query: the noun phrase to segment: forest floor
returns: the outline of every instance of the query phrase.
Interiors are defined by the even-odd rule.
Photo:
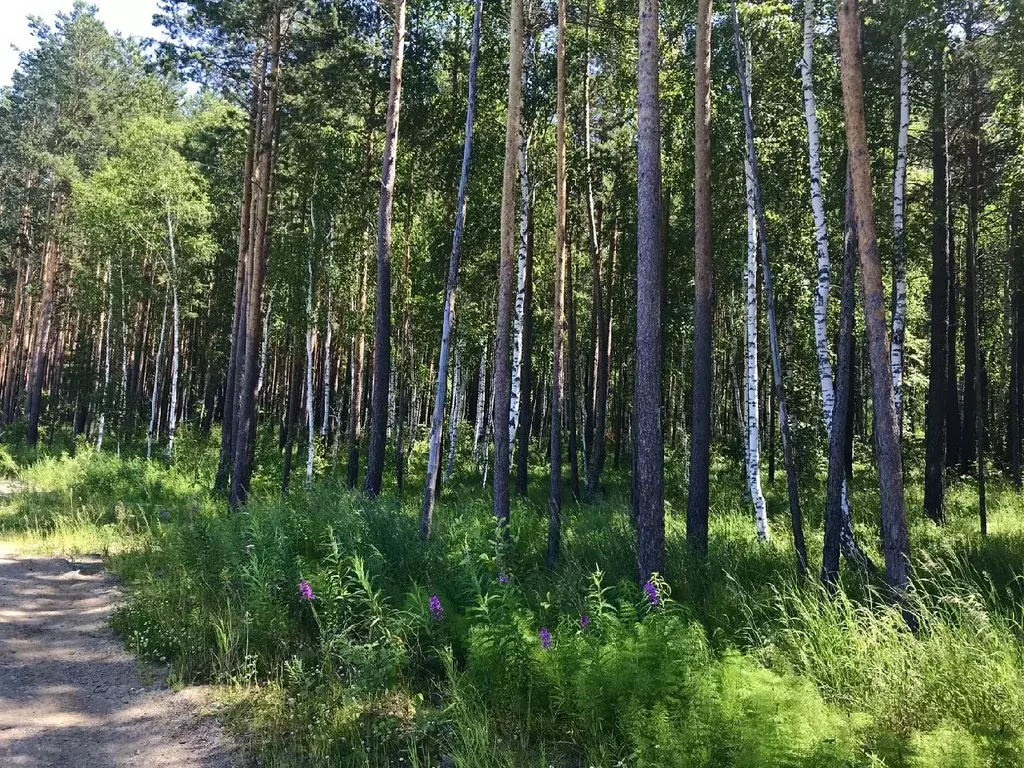
[[[153,768],[226,768],[232,764],[232,748],[212,719],[198,714],[206,705],[206,689],[191,687],[178,692],[169,690],[157,670],[140,665],[124,649],[108,623],[121,595],[115,580],[103,567],[98,555],[69,559],[28,555],[0,541],[0,764],[14,768],[44,766],[106,768],[135,765]]]

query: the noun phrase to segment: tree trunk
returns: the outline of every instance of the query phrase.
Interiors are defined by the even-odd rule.
[[[740,83],[746,138],[747,155],[752,196],[755,210],[763,276],[763,290],[767,312],[775,394],[787,481],[794,546],[796,554],[798,575],[802,577],[809,571],[800,510],[795,462],[790,432],[781,361],[781,352],[778,335],[772,275],[768,258],[766,221],[759,180],[759,167],[754,140],[754,134],[747,69],[740,37],[736,0],[732,0],[733,37]]]
[[[556,107],[556,178],[555,243],[553,327],[551,412],[548,540],[546,561],[547,569],[553,571],[557,562],[561,543],[562,483],[561,409],[562,404],[565,319],[564,302],[567,253],[566,232],[566,175],[565,72],[566,18],[566,0],[558,0],[557,40]]]
[[[933,188],[932,199],[931,339],[930,348],[930,369],[926,421],[924,511],[927,516],[937,522],[944,522],[944,453],[946,449],[945,429],[947,410],[946,402],[948,321],[947,294],[949,262],[947,228],[948,187],[944,89],[944,47],[940,46],[936,53],[933,75],[933,105],[931,119]]]
[[[847,140],[853,187],[864,298],[864,310],[869,349],[874,398],[874,424],[877,441],[880,484],[882,541],[887,581],[891,587],[901,592],[907,588],[909,581],[910,552],[902,474],[902,463],[893,402],[891,373],[888,363],[888,343],[879,254],[875,228],[864,108],[859,15],[855,0],[844,0],[839,11],[839,32],[841,59],[841,73]]]
[[[509,484],[510,465],[509,434],[506,421],[511,405],[510,366],[510,332],[513,298],[513,261],[516,248],[515,221],[517,150],[521,108],[521,89],[523,62],[523,0],[512,0],[510,8],[509,37],[509,84],[500,225],[500,263],[497,308],[494,390],[494,510],[498,524],[506,536],[510,513]]]
[[[377,290],[370,430],[365,491],[369,496],[377,496],[381,493],[387,434],[389,387],[391,372],[391,279],[390,256],[397,148],[404,55],[406,0],[395,0],[395,20],[389,96],[385,130],[384,156],[380,187],[377,242]]]
[[[107,304],[105,313],[101,313],[101,325],[104,329],[103,336],[104,358],[104,373],[100,396],[100,410],[95,447],[97,452],[102,450],[105,422],[106,409],[109,401],[111,328],[113,311],[112,276],[112,265],[109,255],[106,262],[105,279],[105,287],[107,294]]]
[[[453,473],[457,449],[458,423],[461,415],[463,403],[463,381],[461,361],[462,356],[460,351],[463,346],[461,342],[456,346],[455,355],[455,365],[453,373],[451,407],[449,420],[447,461],[443,477],[443,484],[448,484]]]
[[[253,58],[251,77],[252,90],[246,152],[243,167],[239,244],[234,299],[234,306],[222,422],[222,435],[218,467],[214,488],[215,492],[222,493],[227,490],[230,472],[234,455],[234,421],[237,410],[238,391],[241,374],[241,355],[244,344],[248,276],[247,271],[252,231],[253,183],[257,137],[260,127],[260,119],[265,88],[265,52],[263,46],[258,46]]]
[[[533,202],[532,195],[529,203],[527,219],[528,228],[527,235],[526,272],[524,296],[523,337],[523,351],[521,375],[521,385],[523,394],[520,404],[520,415],[517,446],[516,491],[520,497],[527,498],[528,494],[530,437],[533,420],[533,358],[532,353],[533,319],[532,303],[533,291]]]
[[[834,376],[828,348],[827,326],[828,298],[830,287],[830,262],[824,205],[822,191],[819,146],[819,133],[813,86],[813,64],[814,32],[816,20],[814,0],[805,0],[803,36],[803,57],[800,62],[805,116],[808,134],[810,183],[810,196],[813,215],[818,270],[814,303],[814,323],[815,345],[826,431],[826,435],[830,434],[834,395]]]
[[[169,295],[165,295],[165,302],[162,317],[159,339],[154,362],[153,373],[153,383],[151,395],[150,416],[147,432],[147,441],[146,456],[147,460],[151,458],[152,443],[156,433],[158,409],[159,377],[165,339],[168,304]]]
[[[570,487],[574,500],[579,501],[581,497],[579,481],[579,444],[578,421],[576,350],[576,309],[574,289],[574,270],[568,244],[566,250],[565,278],[566,302],[566,327],[567,341],[565,347],[566,360],[562,363],[567,375],[564,387],[565,408],[567,422],[570,474]]]
[[[260,315],[269,241],[268,217],[275,164],[274,146],[277,133],[277,108],[281,63],[282,13],[279,8],[272,12],[270,43],[271,70],[263,112],[263,123],[255,166],[253,220],[246,273],[244,353],[239,360],[242,368],[238,389],[237,409],[233,422],[234,435],[233,444],[234,458],[230,489],[230,504],[234,510],[243,505],[247,499],[252,468],[254,441],[257,429],[255,400],[260,342]]]
[[[746,402],[746,471],[747,489],[753,504],[756,531],[760,540],[769,541],[769,532],[766,501],[761,487],[758,394],[758,340],[757,235],[754,193],[749,157],[745,156],[745,174],[747,221],[747,261],[745,273],[746,299],[746,352],[745,356]],[[745,74],[749,79],[749,69]]]
[[[1024,396],[1024,381],[1022,375],[1024,360],[1021,353],[1024,346],[1024,274],[1024,235],[1019,192],[1015,188],[1010,195],[1009,234],[1012,304],[1012,320],[1010,342],[1010,370],[1008,450],[1011,478],[1016,489],[1020,490],[1022,486],[1022,459],[1021,455],[1022,437],[1022,400]]]
[[[521,411],[522,387],[522,371],[527,262],[527,242],[529,234],[530,191],[528,171],[528,153],[529,143],[524,125],[520,124],[518,143],[518,165],[520,189],[518,256],[517,265],[517,288],[514,313],[512,337],[513,342],[509,424],[509,443],[511,451],[517,432]],[[529,57],[525,55],[522,78],[524,92],[529,79]]]
[[[307,493],[311,490],[313,474],[315,445],[313,374],[313,355],[314,347],[313,330],[315,322],[312,299],[314,289],[313,274],[313,255],[311,249],[308,255],[307,265],[308,277],[306,303],[306,312],[307,324],[305,336],[306,363],[305,368],[305,383],[306,399],[305,404],[307,427],[307,458],[306,463],[305,486]],[[315,229],[312,237],[315,243]]]
[[[472,453],[474,464],[480,465],[480,454],[481,440],[483,436],[486,408],[488,347],[485,343],[482,353],[478,375],[475,415],[473,448]]]
[[[165,461],[169,466],[172,462],[178,407],[178,384],[180,361],[180,315],[178,285],[178,272],[176,262],[176,254],[175,237],[170,210],[168,208],[166,218],[171,269],[168,277],[171,284],[172,308],[172,351],[168,414],[168,440],[165,452]]]
[[[47,236],[43,250],[42,285],[38,319],[36,323],[34,345],[28,377],[26,444],[33,448],[37,446],[39,433],[39,425],[42,409],[42,392],[44,380],[46,355],[50,339],[56,278],[60,255],[60,249],[56,237],[54,221],[60,216],[61,200],[51,203],[51,231]]]
[[[904,205],[907,159],[907,148],[910,117],[909,66],[906,50],[906,32],[901,33],[901,45],[899,125],[893,188],[893,229],[894,307],[890,361],[895,409],[899,434],[903,432],[903,394],[904,342],[907,308],[907,287],[904,227]]]
[[[368,254],[364,251],[360,258],[358,293],[357,322],[350,367],[349,404],[349,418],[347,436],[347,484],[349,488],[355,488],[358,480],[360,447],[362,435],[362,417],[365,346],[365,321],[367,297],[367,284]]]
[[[664,571],[663,437],[661,427],[661,185],[660,113],[659,92],[659,0],[640,0],[638,48],[638,182],[636,332],[634,393],[633,404],[635,435],[634,439],[632,513],[637,525],[638,579],[641,584]],[[702,286],[700,262],[707,254],[698,246],[698,286]],[[702,119],[699,113],[702,99],[698,94],[698,125]],[[701,8],[711,0],[699,0]],[[698,147],[702,141],[698,127]],[[699,41],[697,59],[701,60]],[[700,9],[698,25],[702,24]],[[698,158],[697,168],[703,168]]]
[[[438,360],[438,375],[428,448],[428,457],[423,506],[421,510],[420,535],[424,540],[430,537],[437,481],[440,465],[441,437],[443,426],[448,364],[452,330],[455,318],[455,292],[457,286],[468,194],[468,179],[472,146],[476,96],[476,80],[481,30],[482,0],[475,0],[468,83],[468,90],[463,152],[454,231],[444,298],[441,344]]]
[[[842,295],[838,342],[839,349],[836,396],[832,414],[832,426],[829,436],[829,460],[826,491],[825,526],[821,579],[826,588],[832,589],[838,580],[841,540],[844,521],[843,506],[843,495],[846,478],[846,439],[852,379],[851,374],[856,269],[855,254],[849,249],[844,258]],[[852,186],[847,183],[847,216],[852,220],[853,211]]]
[[[695,66],[695,205],[694,209],[695,257],[694,347],[692,369],[691,456],[690,460],[687,526],[687,541],[690,551],[698,558],[706,558],[708,549],[708,520],[709,498],[711,387],[712,377],[712,295],[713,287],[711,225],[711,152],[710,143],[711,97],[710,89],[712,0],[698,0]]]

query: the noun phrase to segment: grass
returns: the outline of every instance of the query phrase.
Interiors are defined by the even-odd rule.
[[[102,552],[129,589],[113,623],[133,652],[171,666],[176,680],[220,683],[228,719],[263,765],[416,766],[572,766],[1008,766],[1024,764],[1024,674],[1021,575],[1024,571],[1024,499],[996,479],[989,488],[989,537],[978,535],[972,486],[956,483],[949,491],[949,522],[940,529],[920,515],[919,474],[909,470],[907,488],[916,577],[907,603],[921,621],[917,633],[909,633],[898,611],[856,573],[844,571],[837,596],[796,579],[782,478],[768,491],[773,540],[757,542],[734,461],[714,461],[710,560],[694,563],[685,552],[683,462],[668,456],[667,580],[657,583],[660,605],[652,606],[634,581],[635,553],[623,478],[613,476],[604,500],[590,506],[568,503],[561,562],[554,575],[544,571],[546,508],[542,497],[514,502],[511,542],[496,539],[489,500],[470,461],[461,462],[437,509],[435,535],[428,544],[418,540],[419,485],[372,502],[345,489],[323,465],[312,491],[279,497],[275,446],[270,435],[260,444],[252,502],[236,515],[210,494],[217,447],[185,433],[176,467],[84,449],[57,454],[0,453],[0,473],[16,476],[31,489],[0,502],[0,537],[39,549]],[[878,562],[875,478],[869,467],[857,467],[852,497],[858,537]],[[812,470],[801,487],[812,561],[820,561],[822,477]],[[309,580],[318,599],[304,603],[297,592],[300,579]],[[430,596],[440,599],[444,619],[431,616]],[[542,494],[543,467],[538,466],[533,486]],[[552,635],[549,649],[540,642],[541,627]]]

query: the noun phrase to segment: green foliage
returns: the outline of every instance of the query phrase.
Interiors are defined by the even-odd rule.
[[[668,581],[659,581],[657,606],[632,581],[629,528],[613,491],[604,505],[572,512],[566,526],[565,562],[554,576],[543,571],[542,520],[528,503],[514,511],[511,548],[496,539],[488,503],[470,488],[452,486],[438,509],[436,538],[427,544],[416,538],[417,505],[365,500],[325,480],[306,495],[259,497],[242,512],[230,515],[204,491],[209,469],[195,472],[81,450],[74,456],[41,457],[19,474],[34,491],[8,499],[0,509],[2,534],[52,547],[92,546],[102,537],[112,565],[130,589],[113,622],[131,649],[145,658],[169,663],[180,681],[207,680],[223,684],[229,721],[250,735],[265,764],[398,765],[438,765],[445,754],[461,765],[795,766],[990,767],[1018,764],[1024,754],[1024,662],[1020,653],[1019,595],[979,569],[1004,557],[1022,557],[1018,496],[996,489],[990,538],[980,540],[954,503],[948,531],[919,528],[918,580],[907,605],[921,624],[916,635],[907,630],[899,609],[853,581],[835,596],[795,581],[787,544],[758,545],[742,505],[730,503],[728,473],[718,480],[711,550],[715,559],[705,567],[674,557]],[[669,550],[677,552],[683,531],[670,519]],[[316,598],[302,601],[298,581],[309,581]],[[440,621],[430,609],[433,594],[442,602]],[[540,629],[551,633],[545,650]]]

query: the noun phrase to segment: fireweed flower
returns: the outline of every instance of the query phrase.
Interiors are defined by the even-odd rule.
[[[540,629],[539,635],[542,647],[545,651],[549,649],[551,645],[552,639],[551,635],[549,631],[545,626]]]
[[[582,631],[586,631],[589,627],[590,621],[589,615],[581,615],[579,621],[579,625]]]
[[[429,608],[432,618],[439,623],[443,618],[443,607],[439,598],[436,594],[435,594],[430,597],[429,604]]]
[[[647,599],[651,606],[659,606],[661,603],[657,588],[652,582],[648,582],[643,585],[643,589],[646,595]]]
[[[311,586],[306,580],[301,580],[299,583],[298,588],[301,600],[308,602],[313,602],[316,598]]]

